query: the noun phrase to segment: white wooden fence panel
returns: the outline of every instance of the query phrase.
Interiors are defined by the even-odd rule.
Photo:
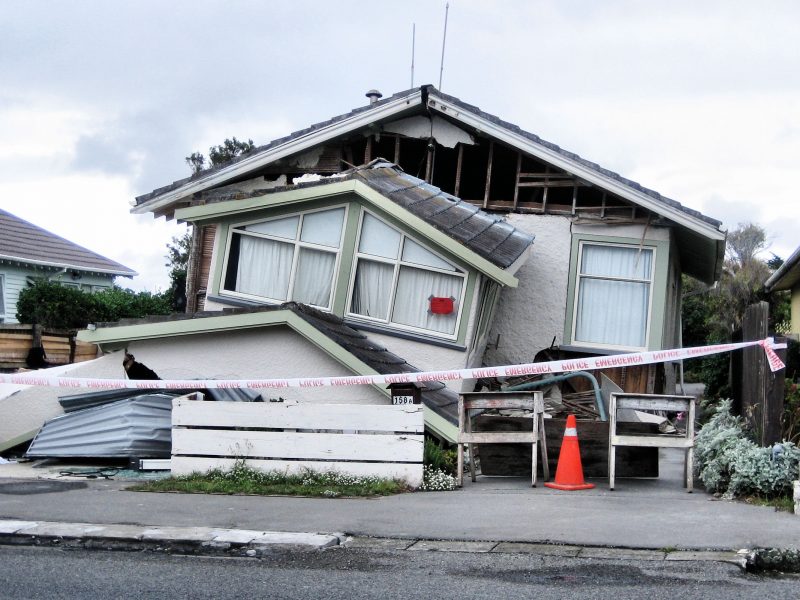
[[[174,429],[172,433],[172,455],[187,454],[209,456],[277,458],[321,460],[359,460],[409,462],[420,460],[424,440],[422,435],[407,434],[397,435],[369,435],[347,434],[220,430],[204,429]]]
[[[393,478],[405,480],[411,487],[418,487],[422,482],[423,470],[421,464],[399,463],[322,462],[318,461],[291,461],[247,459],[246,463],[249,467],[267,471],[280,471],[289,474],[296,474],[301,472],[305,469],[311,469],[318,472],[334,471],[361,476],[371,475],[386,478]],[[213,469],[228,470],[236,464],[236,459],[214,457],[174,456],[172,460],[172,474],[177,475],[187,475],[194,472],[206,472]]]
[[[316,404],[289,402],[275,403],[240,403],[201,401],[178,398],[173,403],[172,426],[269,428],[278,429],[334,429],[422,433],[420,415],[423,410],[422,405],[366,405],[344,404]]]
[[[184,397],[173,400],[172,469],[175,475],[220,467],[227,468],[244,458],[249,466],[267,470],[298,472],[305,468],[321,471],[333,470],[345,473],[402,478],[415,487],[422,483],[422,459],[424,440],[424,415],[422,405],[356,405],[310,404],[290,402],[278,403],[236,403],[193,400]]]

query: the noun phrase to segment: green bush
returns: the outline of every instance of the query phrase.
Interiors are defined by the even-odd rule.
[[[94,322],[111,322],[126,318],[138,318],[155,314],[169,314],[171,310],[168,294],[155,294],[148,292],[135,292],[131,290],[114,287],[95,293],[85,292],[75,288],[62,286],[57,282],[42,280],[37,280],[21,291],[17,304],[17,320],[22,323],[41,325],[45,327],[60,329],[81,329]]]
[[[709,421],[701,429],[695,441],[695,453],[699,477],[708,491],[722,493],[729,497],[755,495],[771,498],[790,494],[800,466],[800,449],[789,441],[767,448],[757,446],[749,437],[744,427],[742,419],[731,414],[731,400],[722,400]]]

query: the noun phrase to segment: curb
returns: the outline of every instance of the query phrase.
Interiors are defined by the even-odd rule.
[[[524,542],[472,541],[355,537],[340,533],[300,533],[200,527],[144,526],[140,525],[73,523],[0,519],[0,545],[44,546],[93,550],[142,551],[196,555],[219,555],[256,558],[279,553],[320,551],[335,547],[371,550],[523,554],[560,557],[652,561],[709,561],[732,563],[747,571],[779,570],[790,572],[798,557],[798,550],[763,549],[732,551],[703,551],[664,549],[637,549]]]
[[[748,560],[754,552],[749,550],[729,551],[624,548],[524,542],[503,542],[434,540],[391,538],[350,537],[342,543],[343,547],[382,550],[427,551],[482,553],[527,554],[556,557],[677,562],[682,561],[697,561],[722,562],[734,564],[744,570],[752,570]]]
[[[0,545],[25,545],[114,550],[141,551],[205,555],[223,555],[257,557],[280,552],[301,552],[316,551],[339,545],[345,536],[341,534],[295,533],[201,527],[171,527],[128,525],[104,525],[84,523],[68,523],[41,521],[0,520]]]

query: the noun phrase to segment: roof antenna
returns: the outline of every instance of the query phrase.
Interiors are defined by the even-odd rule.
[[[449,1],[446,4],[446,11],[445,15],[444,28],[441,59],[440,68],[440,75],[438,87],[439,91],[442,91],[442,81],[443,69],[445,50],[446,37],[448,16],[449,10]]]
[[[412,23],[412,38],[411,73],[411,89],[415,88],[414,87],[414,73],[415,51],[415,23]]]

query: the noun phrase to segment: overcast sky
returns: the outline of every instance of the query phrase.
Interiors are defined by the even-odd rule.
[[[190,174],[183,157],[234,136],[261,144],[367,103],[364,92],[373,87],[388,95],[411,87],[411,24],[416,24],[415,86],[439,82],[445,0],[285,2],[138,0],[134,2],[0,0],[0,207],[134,269],[141,275],[118,284],[153,291],[167,287],[166,245],[184,226],[128,212],[134,197]],[[794,198],[800,152],[800,1],[677,1],[657,2],[571,0],[523,1],[450,0],[442,90],[721,221],[729,228],[750,220],[765,228],[772,242],[771,251],[785,258],[800,244],[800,212]]]

